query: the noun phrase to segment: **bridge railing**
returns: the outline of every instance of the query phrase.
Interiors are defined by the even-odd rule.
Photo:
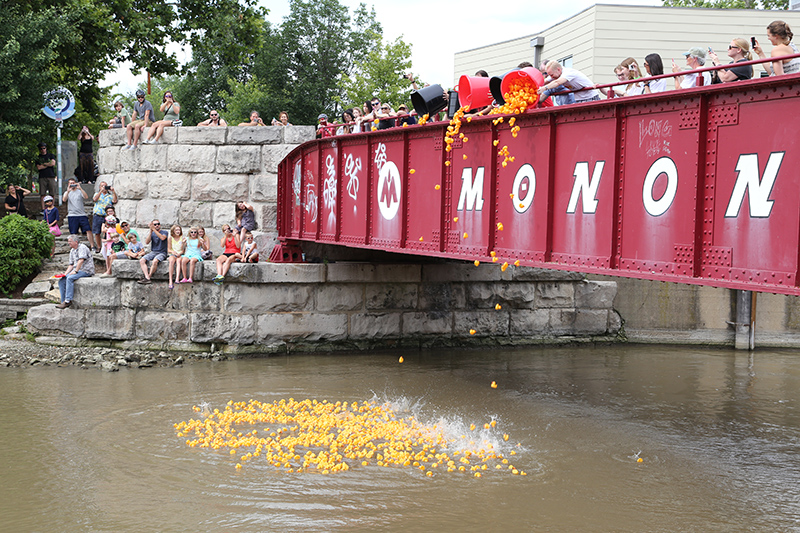
[[[514,264],[651,279],[797,294],[800,259],[800,154],[794,121],[800,114],[800,75],[790,75],[536,110],[516,116],[477,117],[461,125],[451,144],[445,141],[447,122],[313,140],[292,151],[279,165],[279,236],[288,241],[311,241],[421,255]]]

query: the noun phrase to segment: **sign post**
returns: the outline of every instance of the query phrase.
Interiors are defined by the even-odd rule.
[[[61,139],[61,131],[63,127],[63,121],[74,115],[75,111],[75,101],[74,97],[70,91],[63,87],[58,87],[44,94],[44,102],[43,113],[50,118],[56,120],[57,140],[57,167],[58,201],[59,205],[62,205],[63,189],[63,169]]]

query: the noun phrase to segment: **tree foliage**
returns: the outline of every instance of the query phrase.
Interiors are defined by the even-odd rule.
[[[54,141],[54,123],[41,115],[43,93],[59,85],[67,87],[76,97],[76,115],[64,122],[63,139],[74,139],[84,124],[96,133],[109,117],[110,90],[101,88],[99,83],[122,62],[130,60],[135,71],[146,70],[154,76],[178,75],[180,66],[175,53],[166,51],[169,43],[189,44],[199,59],[211,58],[206,80],[225,80],[230,77],[245,79],[247,66],[258,46],[260,30],[266,11],[256,5],[258,0],[177,0],[169,2],[153,2],[149,0],[0,0],[0,64],[4,77],[0,86],[0,180],[19,180],[36,155],[35,145],[39,140]],[[201,87],[195,108],[199,109],[204,97],[218,98],[220,87]],[[189,71],[185,79],[190,88],[193,73]]]
[[[663,0],[663,5],[673,7],[695,7],[725,9],[788,9],[789,0]]]
[[[55,56],[62,34],[67,31],[65,25],[57,20],[52,22],[54,14],[50,9],[37,12],[26,11],[18,6],[3,6],[3,13],[0,17],[0,71],[3,75],[0,79],[0,182],[4,186],[9,183],[22,184],[23,175],[31,168],[37,141],[46,139],[43,134],[50,133],[53,122],[42,115],[43,95],[51,86],[50,66]]]
[[[411,87],[409,81],[403,77],[403,73],[411,66],[410,56],[412,48],[399,37],[394,42],[379,46],[368,54],[359,68],[344,84],[345,100],[341,102],[343,106],[361,103],[375,96],[379,97],[382,101],[390,103],[395,110],[400,103],[408,103]]]

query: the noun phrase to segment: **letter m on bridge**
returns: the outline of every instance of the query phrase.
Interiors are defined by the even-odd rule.
[[[462,176],[462,185],[457,210],[460,211],[465,210],[481,211],[483,206],[484,200],[482,196],[484,180],[484,167],[478,167],[474,180],[473,182],[472,170],[471,166],[463,169]]]

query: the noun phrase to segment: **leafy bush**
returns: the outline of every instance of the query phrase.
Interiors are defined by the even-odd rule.
[[[46,225],[39,221],[30,220],[16,214],[13,214],[0,219],[0,292],[6,295],[16,288],[20,281],[40,268],[44,259],[48,258],[54,243],[54,237],[49,231]]]

